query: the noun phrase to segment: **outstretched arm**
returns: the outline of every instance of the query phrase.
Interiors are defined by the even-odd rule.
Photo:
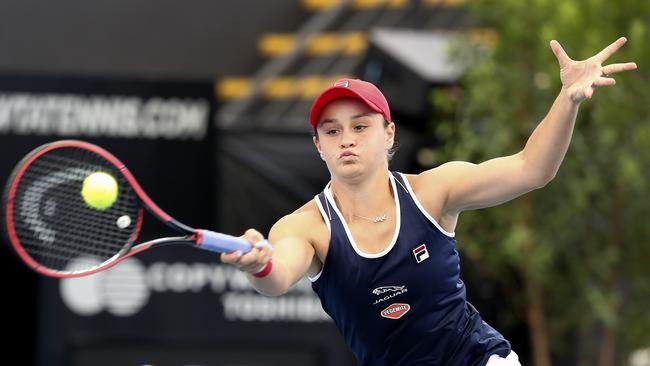
[[[249,252],[243,255],[237,252],[220,254],[222,262],[232,264],[247,274],[249,281],[258,292],[270,296],[278,296],[287,292],[289,288],[304,276],[308,270],[315,252],[303,230],[311,225],[303,225],[300,217],[293,215],[287,215],[274,225],[269,234],[269,240],[273,245],[273,251],[268,247],[254,248]],[[241,237],[248,240],[253,245],[263,240],[263,235],[256,230],[250,229]],[[264,270],[270,261],[272,261],[272,267],[270,272],[262,278],[255,277],[254,274]]]
[[[510,200],[532,190],[546,185],[556,174],[569,146],[579,106],[581,102],[592,97],[596,88],[615,85],[615,80],[608,75],[637,68],[635,63],[622,63],[603,66],[603,63],[625,43],[626,39],[622,37],[589,59],[581,61],[572,61],[557,41],[552,41],[550,45],[559,63],[562,88],[549,112],[533,132],[523,149],[518,153],[510,156],[497,158],[478,164],[459,162],[451,162],[421,174],[417,178],[421,187],[440,183],[441,176],[447,193],[443,210],[448,213],[456,213],[466,210],[493,206]]]

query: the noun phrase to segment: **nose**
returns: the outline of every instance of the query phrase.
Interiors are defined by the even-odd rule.
[[[347,148],[353,147],[356,145],[356,141],[353,132],[343,131],[341,134],[340,147],[344,149]]]

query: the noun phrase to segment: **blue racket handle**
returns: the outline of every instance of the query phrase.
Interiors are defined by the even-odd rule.
[[[241,251],[242,254],[249,252],[253,247],[249,241],[238,237],[206,230],[197,230],[198,237],[197,242],[197,246],[202,249],[218,252],[230,253],[236,251]],[[255,244],[255,247],[271,246],[265,239],[262,242]]]

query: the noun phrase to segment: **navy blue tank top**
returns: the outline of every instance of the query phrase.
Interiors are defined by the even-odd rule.
[[[395,234],[387,248],[380,253],[363,253],[356,244],[346,223],[335,203],[328,185],[315,199],[330,231],[329,249],[321,272],[311,279],[313,288],[319,297],[323,308],[333,319],[361,366],[430,365],[458,366],[485,365],[490,355],[497,354],[505,358],[511,351],[510,343],[498,332],[482,320],[478,312],[466,299],[466,289],[460,278],[460,262],[454,234],[445,231],[424,209],[415,196],[406,177],[398,173],[391,173],[390,178],[397,211]]]

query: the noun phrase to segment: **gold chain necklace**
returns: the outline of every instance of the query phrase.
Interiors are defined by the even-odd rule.
[[[371,218],[355,214],[352,215],[360,218],[370,221],[374,223],[380,223],[386,221],[388,218],[388,214],[387,212],[382,215],[374,217],[376,218]],[[330,192],[335,201],[338,201],[337,197],[336,197],[330,187]]]
[[[380,223],[386,221],[388,218],[387,213],[384,213],[383,215],[375,217],[374,219],[355,214],[352,215],[358,217],[364,219],[365,219],[374,223]]]

